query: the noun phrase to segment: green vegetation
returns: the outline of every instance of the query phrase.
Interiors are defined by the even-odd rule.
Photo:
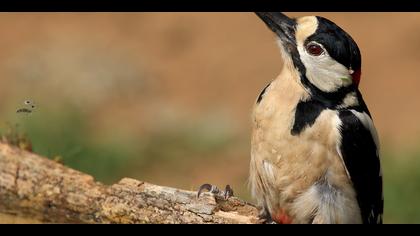
[[[11,143],[22,148],[32,147],[35,152],[53,159],[57,159],[69,166],[92,175],[102,182],[111,183],[123,177],[128,176],[145,178],[153,181],[152,177],[147,177],[149,167],[165,165],[174,168],[171,178],[180,185],[187,186],[191,184],[187,168],[201,160],[220,162],[225,161],[219,157],[229,150],[230,146],[246,142],[231,129],[226,121],[213,118],[204,118],[191,122],[174,121],[169,125],[158,126],[142,135],[117,134],[112,130],[101,132],[102,136],[98,138],[94,131],[89,128],[88,119],[88,114],[79,109],[68,106],[64,109],[49,112],[47,116],[34,113],[28,117],[18,119],[19,126],[9,124],[2,128],[1,133]],[[385,205],[384,223],[413,223],[420,222],[420,203],[418,197],[420,193],[420,150],[409,151],[383,150],[382,160],[383,164]],[[231,183],[244,200],[250,198],[244,182]],[[221,169],[215,169],[210,171],[220,171],[220,175],[228,175],[229,167]],[[244,157],[241,161],[248,162],[248,157]],[[222,125],[223,129],[216,129]],[[242,144],[244,149],[248,147]]]
[[[111,183],[123,177],[130,176],[137,176],[151,165],[160,162],[166,162],[181,163],[187,161],[190,156],[201,157],[205,158],[223,150],[232,140],[232,135],[228,129],[220,131],[214,128],[215,123],[211,120],[203,119],[196,122],[185,122],[177,121],[169,127],[152,129],[143,135],[118,134],[113,130],[101,131],[100,138],[94,130],[90,129],[88,121],[88,114],[79,109],[68,106],[64,109],[51,112],[46,115],[34,113],[19,119],[12,125],[7,123],[0,131],[8,142],[13,145],[23,147],[22,144],[29,143],[34,152],[52,159],[56,159],[73,168],[90,174],[100,181],[107,183]]]
[[[384,218],[384,223],[416,223],[420,222],[420,203],[419,199],[420,193],[420,150],[406,151],[404,152],[395,150],[385,152],[382,158],[384,182],[384,197],[385,201]]]

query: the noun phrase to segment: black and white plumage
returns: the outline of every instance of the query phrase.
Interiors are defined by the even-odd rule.
[[[383,204],[382,185],[382,176],[379,155],[379,145],[378,136],[369,111],[358,88],[361,72],[361,56],[357,45],[347,33],[332,22],[322,17],[306,17],[291,19],[280,13],[265,13],[256,13],[277,36],[285,64],[279,77],[266,86],[258,97],[254,110],[254,119],[250,171],[250,181],[252,192],[264,214],[279,223],[382,223]]]

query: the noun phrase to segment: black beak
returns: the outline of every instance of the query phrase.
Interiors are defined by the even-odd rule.
[[[286,49],[292,47],[296,47],[295,31],[296,21],[279,12],[256,12],[259,18],[261,18],[265,23],[279,38]]]

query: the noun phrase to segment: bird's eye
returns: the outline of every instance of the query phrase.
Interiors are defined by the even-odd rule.
[[[319,45],[315,43],[309,43],[306,47],[307,52],[312,55],[314,56],[318,56],[322,54],[324,51],[324,49]]]

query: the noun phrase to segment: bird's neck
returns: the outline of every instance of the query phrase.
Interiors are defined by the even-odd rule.
[[[329,92],[325,92],[321,90],[311,83],[307,78],[305,74],[296,69],[292,63],[285,63],[282,70],[280,74],[276,79],[280,83],[295,83],[299,85],[304,90],[307,95],[302,97],[302,100],[312,100],[328,108],[341,108],[357,106],[360,102],[361,97],[357,87],[353,86],[353,85],[346,87],[339,88],[337,91]]]

